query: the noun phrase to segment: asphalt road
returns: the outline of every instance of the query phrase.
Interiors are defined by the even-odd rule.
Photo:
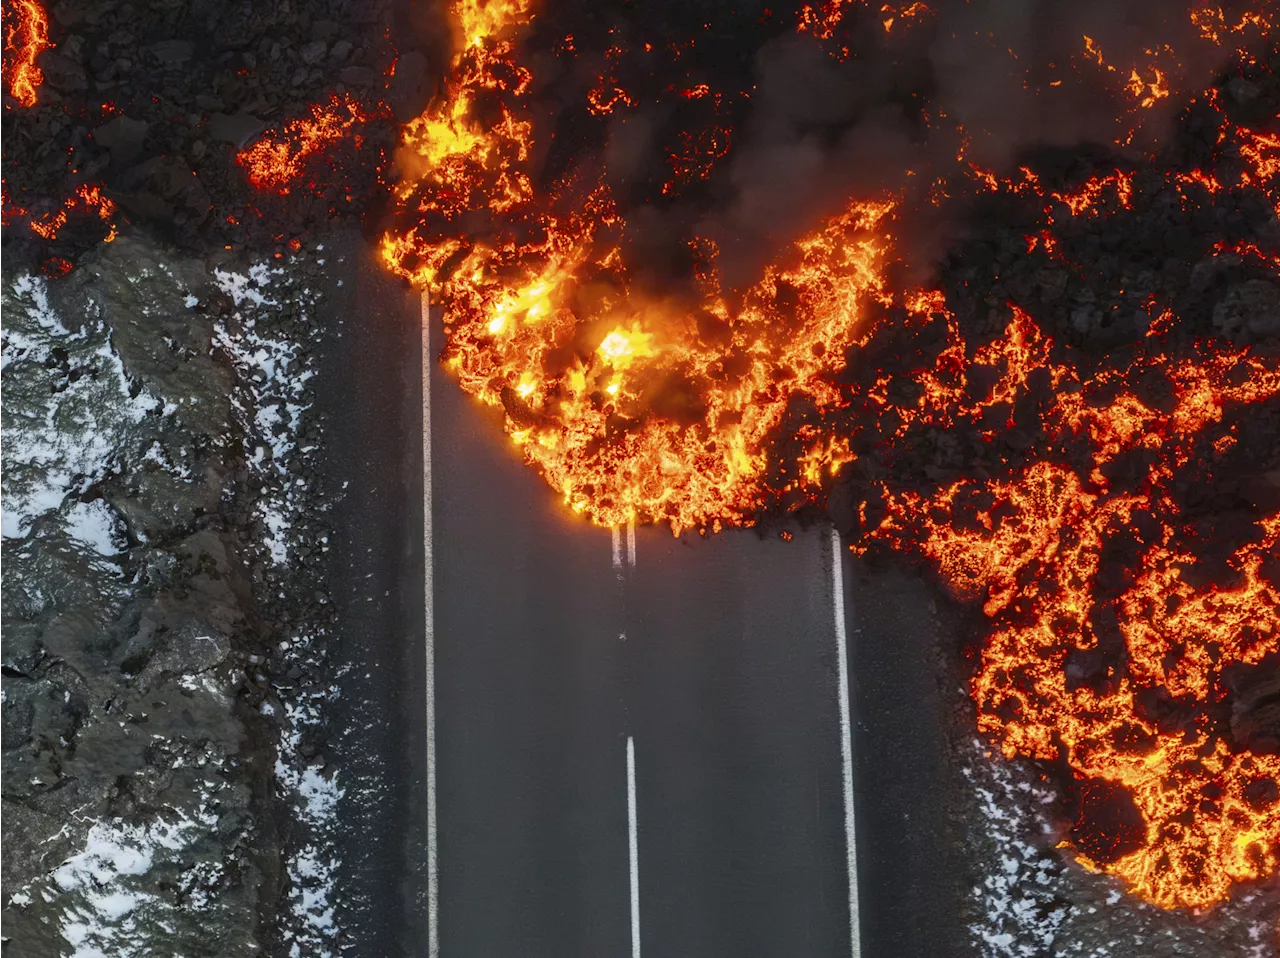
[[[642,953],[658,955],[849,955],[850,942],[831,545],[825,530],[797,531],[792,542],[742,532],[676,541],[666,529],[602,530],[573,517],[501,441],[501,423],[475,406],[444,376],[436,375],[431,394],[440,952],[447,955],[625,955],[633,952],[628,817],[627,739],[634,740],[639,936]]]
[[[339,837],[338,922],[350,932],[342,953],[381,958],[419,955],[428,933],[425,850],[427,846],[424,576],[421,339],[417,296],[389,277],[356,234],[327,239],[335,286],[326,300],[329,345],[321,359],[318,401],[328,421],[327,487],[336,497],[330,590],[338,617],[331,654],[340,676],[340,695],[328,708],[334,733],[330,745],[343,793],[336,816],[344,831]]]
[[[471,956],[866,956],[906,958],[960,954],[954,872],[937,843],[946,840],[945,809],[936,778],[945,747],[936,677],[922,657],[935,638],[921,632],[911,583],[879,589],[880,574],[842,562],[837,583],[830,530],[794,528],[791,541],[747,531],[675,540],[665,529],[602,530],[570,514],[503,438],[498,414],[478,407],[437,367],[430,372],[427,452],[419,440],[424,407],[414,405],[417,308],[370,274],[354,295],[358,329],[341,351],[364,357],[346,372],[348,471],[374,490],[366,503],[353,496],[339,519],[351,593],[338,610],[350,667],[344,687],[350,790],[341,814],[352,826],[342,880],[351,894],[343,915],[359,929],[348,950],[356,955]],[[848,636],[850,722],[842,724],[839,626]],[[855,839],[858,935],[851,935],[849,838]],[[428,550],[422,551],[424,490],[430,501]],[[434,786],[434,828],[428,826],[428,779]],[[846,817],[845,774],[858,815]],[[427,705],[435,738],[427,747]],[[427,667],[435,697],[426,701]]]

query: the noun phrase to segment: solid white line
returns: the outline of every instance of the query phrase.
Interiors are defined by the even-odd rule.
[[[631,958],[640,958],[639,890],[638,881],[638,844],[634,739],[629,736],[627,740],[628,810],[629,856],[630,880]]]
[[[616,526],[611,528],[612,547],[612,562],[614,570],[620,572],[622,568],[622,535],[619,527]]]
[[[627,528],[627,553],[628,563],[631,568],[634,568],[636,564],[636,549],[635,526],[635,520],[631,519],[628,523]]]
[[[438,886],[435,727],[433,551],[431,411],[430,405],[432,357],[430,343],[429,296],[424,290],[421,297],[421,307],[424,519],[424,557],[425,665],[427,797],[428,958],[439,958],[438,912]]]
[[[843,548],[838,531],[831,530],[835,628],[838,650],[838,686],[841,740],[843,797],[846,841],[846,861],[849,897],[848,902],[852,957],[857,958],[861,955],[853,787],[852,750],[848,669],[848,661],[843,582]]]

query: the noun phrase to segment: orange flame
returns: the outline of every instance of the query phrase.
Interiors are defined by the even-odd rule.
[[[444,307],[448,340],[444,356],[465,390],[505,411],[507,431],[573,509],[606,526],[634,519],[669,522],[674,530],[746,520],[763,494],[766,437],[778,424],[790,398],[803,392],[820,405],[835,395],[825,380],[839,366],[857,328],[865,300],[883,295],[882,263],[887,244],[877,233],[891,214],[891,201],[856,203],[796,246],[731,307],[718,286],[714,247],[702,243],[703,276],[695,292],[661,301],[634,291],[619,238],[623,224],[606,186],[590,186],[581,199],[536,194],[524,167],[533,127],[520,113],[529,74],[513,63],[511,42],[494,37],[516,20],[489,19],[487,35],[459,52],[445,99],[405,127],[404,142],[416,176],[394,190],[413,226],[384,236],[383,257],[391,268],[424,288]],[[481,239],[452,232],[431,236],[428,224],[485,208],[522,225]],[[486,127],[471,118],[471,105],[482,89],[503,94]],[[684,99],[714,98],[706,91],[693,88]]]

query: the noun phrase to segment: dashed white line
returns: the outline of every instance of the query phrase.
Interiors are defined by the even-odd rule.
[[[619,527],[615,526],[611,528],[612,548],[612,563],[615,571],[621,573],[623,563],[622,546],[622,533]]]
[[[628,834],[629,842],[630,906],[632,958],[640,958],[639,888],[638,883],[638,838],[634,738],[628,735],[627,742]]]
[[[438,884],[435,741],[434,634],[432,478],[431,419],[430,403],[432,358],[430,344],[429,295],[424,291],[421,297],[422,386],[424,517],[424,598],[426,746],[428,928],[428,958],[439,958],[438,912]]]
[[[635,520],[631,519],[628,523],[627,528],[627,560],[630,567],[634,569],[636,564],[636,543]]]
[[[848,672],[848,660],[843,581],[843,548],[838,531],[831,529],[834,614],[838,653],[838,687],[841,743],[843,796],[846,840],[846,861],[848,885],[848,903],[852,958],[860,958],[860,930],[853,787],[852,750]]]

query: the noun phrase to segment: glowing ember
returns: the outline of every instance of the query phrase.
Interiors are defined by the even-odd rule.
[[[309,117],[290,120],[279,131],[271,133],[252,146],[237,154],[237,162],[248,170],[249,180],[255,187],[282,195],[288,194],[309,163],[337,143],[349,137],[355,137],[359,146],[356,129],[370,118],[368,112],[349,95],[338,97],[335,93],[326,104],[313,105]]]
[[[1238,43],[1243,39],[1252,39],[1268,35],[1275,29],[1276,19],[1273,13],[1264,9],[1239,12],[1230,17],[1219,7],[1207,6],[1190,10],[1190,20],[1197,28],[1202,38],[1218,46],[1223,44],[1230,38]]]
[[[830,39],[843,19],[846,7],[857,0],[826,0],[817,7],[807,4],[801,8],[798,27],[799,31],[810,33],[818,39],[823,40]]]
[[[3,7],[4,59],[4,78],[11,96],[23,107],[33,107],[37,101],[37,89],[43,82],[43,73],[36,64],[37,57],[44,51],[53,47],[48,38],[48,17],[43,7],[35,0],[5,0]]]
[[[819,5],[806,4],[800,9],[797,27],[799,32],[812,34],[818,40],[830,40],[835,34],[850,7],[858,4],[860,0],[825,0]],[[879,22],[886,33],[891,32],[896,25],[918,22],[933,12],[928,5],[918,0],[902,5],[883,3],[877,8]],[[862,1],[861,6],[870,6]]]
[[[117,208],[113,201],[102,195],[101,186],[82,184],[73,195],[67,198],[58,209],[29,219],[28,226],[35,235],[46,241],[54,241],[70,218],[77,215],[89,214],[107,227],[107,233],[101,237],[103,242],[112,242],[118,233],[114,220]],[[24,208],[11,206],[6,192],[4,199],[4,226],[15,220],[30,217],[30,211]]]
[[[55,240],[58,236],[58,231],[67,224],[68,215],[80,210],[89,211],[108,226],[108,232],[101,242],[109,243],[115,239],[115,204],[102,195],[101,187],[83,186],[72,196],[67,197],[58,213],[47,214],[31,221],[31,231],[45,240]]]

